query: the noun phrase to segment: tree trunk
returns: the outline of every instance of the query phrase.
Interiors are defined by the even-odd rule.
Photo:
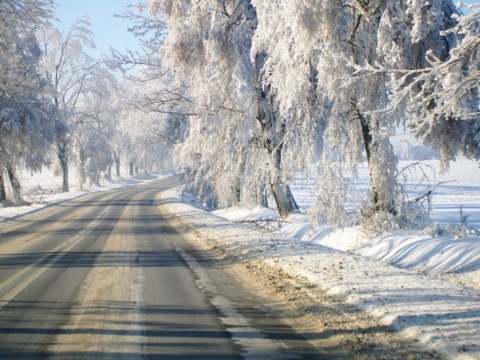
[[[380,144],[378,144],[373,141],[371,125],[367,119],[357,110],[357,113],[360,121],[362,132],[362,138],[365,149],[369,170],[370,182],[370,186],[372,194],[373,213],[388,212],[395,215],[395,207],[392,198],[392,194],[389,194],[390,188],[381,188],[377,187],[375,178],[379,176],[373,172],[376,170],[383,167],[376,166],[373,162],[378,160],[380,149]],[[387,170],[385,168],[384,180],[388,177]]]
[[[266,147],[273,161],[273,169],[270,174],[270,188],[277,207],[277,210],[283,220],[290,214],[298,210],[299,208],[294,198],[288,185],[283,182],[281,178],[282,154],[283,148],[282,144],[277,145],[272,136],[271,138],[267,140],[264,146]]]
[[[6,200],[6,192],[4,179],[3,174],[3,169],[0,169],[0,203]]]
[[[120,177],[120,155],[115,152],[113,153],[115,166],[116,172],[116,176],[119,177]]]
[[[257,180],[256,183],[256,194],[257,204],[258,206],[268,208],[268,200],[267,196],[265,192],[265,184],[259,180]]]
[[[359,116],[362,132],[362,137],[367,159],[369,170],[371,189],[372,193],[372,197],[374,212],[380,211],[379,196],[378,192],[373,184],[372,179],[373,181],[373,176],[371,164],[372,158],[372,146],[373,140],[370,129],[367,119],[359,114]]]
[[[57,154],[60,164],[62,172],[62,192],[68,192],[69,190],[69,175],[67,151],[67,144],[63,142],[62,142],[57,145]]]
[[[284,184],[280,179],[278,175],[274,175],[270,183],[271,191],[277,206],[277,210],[282,219],[286,218],[292,213],[298,210],[299,208],[288,185]]]
[[[132,159],[129,163],[129,175],[132,176],[134,175],[134,162]]]
[[[256,56],[256,62],[257,78],[260,80],[256,86],[258,97],[258,119],[262,131],[263,145],[268,152],[273,162],[269,176],[269,184],[280,215],[283,219],[293,212],[297,211],[299,208],[287,184],[282,181],[282,163],[283,137],[285,134],[285,127],[284,123],[279,123],[279,119],[277,118],[271,94],[269,94],[269,88],[263,85],[261,81],[261,71],[266,58],[266,54]]]
[[[80,149],[78,154],[77,167],[76,165],[78,177],[78,184],[79,189],[83,191],[83,186],[87,184],[86,164],[85,151],[82,149]]]
[[[285,219],[290,214],[298,210],[299,208],[292,194],[288,185],[283,182],[281,178],[282,158],[283,145],[281,142],[284,130],[278,135],[275,123],[277,120],[276,116],[270,108],[268,103],[259,113],[261,126],[265,141],[263,145],[267,150],[273,162],[273,166],[270,174],[269,175],[270,188],[276,204],[278,212],[282,219]],[[262,98],[266,97],[263,92]]]
[[[242,198],[242,185],[243,175],[246,171],[245,167],[246,165],[245,152],[243,151],[242,150],[240,160],[238,164],[238,170],[235,170],[241,175],[236,177],[232,186],[232,206],[235,207],[239,206],[241,202]]]
[[[11,163],[7,163],[6,169],[13,191],[14,201],[17,205],[21,199],[21,188],[20,183],[15,173],[15,169]]]

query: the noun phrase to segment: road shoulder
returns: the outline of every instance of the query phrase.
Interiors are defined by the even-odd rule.
[[[254,278],[265,288],[281,296],[287,304],[300,313],[299,322],[314,327],[311,340],[315,346],[324,350],[331,347],[344,348],[354,353],[356,358],[386,358],[390,359],[431,358],[480,359],[480,348],[478,324],[480,320],[479,296],[476,292],[441,280],[390,266],[351,254],[309,244],[301,243],[297,240],[272,238],[270,234],[261,233],[231,222],[181,202],[178,189],[173,189],[162,193],[160,201],[166,210],[175,215],[189,234],[190,241],[225,258],[243,272],[243,276]],[[391,289],[387,280],[392,276],[401,277],[404,285],[399,289]],[[412,298],[410,290],[418,292],[419,286],[425,294],[425,298]]]

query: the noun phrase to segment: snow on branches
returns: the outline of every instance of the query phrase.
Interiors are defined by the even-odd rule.
[[[385,218],[391,219],[390,227],[401,225],[402,197],[396,179],[396,161],[390,141],[399,125],[406,125],[416,137],[440,151],[446,162],[459,153],[479,159],[478,90],[478,9],[463,15],[450,0],[408,1],[385,0],[222,0],[210,1],[188,0],[151,0],[148,5],[149,11],[167,28],[158,50],[163,69],[182,92],[183,104],[189,124],[184,143],[176,146],[178,161],[197,186],[223,206],[263,198],[257,194],[271,194],[282,216],[288,216],[296,207],[287,185],[296,171],[318,167],[318,219],[340,223],[344,222],[346,184],[342,180],[342,169],[354,170],[359,163],[366,160],[370,171],[370,195],[361,212],[371,220],[378,215],[383,227]]]
[[[379,50],[389,61],[384,64],[382,70],[390,74],[392,98],[392,108],[399,108],[406,113],[405,122],[415,136],[441,153],[444,168],[448,167],[448,163],[459,153],[476,160],[480,160],[480,139],[479,132],[480,126],[478,105],[479,101],[479,62],[478,53],[480,42],[479,27],[480,11],[477,7],[464,16],[450,1],[436,1],[426,11],[425,6],[407,9],[405,21],[394,20],[401,9],[391,7],[388,17],[381,29],[383,34],[399,33],[409,27],[411,36],[403,34],[399,42],[390,35],[385,35],[385,40]],[[425,13],[420,22],[418,13]],[[417,28],[423,29],[421,33]],[[418,12],[415,16],[414,9]]]
[[[19,163],[23,163],[28,170],[37,170],[48,161],[46,153],[53,136],[53,119],[55,115],[48,98],[50,91],[47,81],[42,75],[39,69],[41,54],[36,32],[46,25],[51,14],[53,1],[39,1],[5,0],[0,3],[0,62],[1,66],[0,83],[0,202],[6,199],[5,185],[3,174],[7,173],[14,192],[12,201],[16,202],[20,200],[20,184],[16,175],[16,168]]]

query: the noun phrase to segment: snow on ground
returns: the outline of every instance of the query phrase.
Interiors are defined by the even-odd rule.
[[[267,209],[225,209],[213,213],[238,224],[230,223],[197,210],[171,205],[175,212],[188,212],[188,221],[200,235],[216,243],[232,256],[249,261],[259,259],[273,268],[286,272],[295,279],[306,278],[310,283],[326,292],[362,309],[393,326],[402,334],[415,338],[428,347],[456,359],[480,359],[480,236],[476,231],[480,230],[480,171],[478,163],[462,160],[452,163],[449,173],[441,174],[438,161],[430,161],[420,170],[410,171],[404,185],[412,200],[434,186],[435,188],[431,202],[431,229],[425,234],[419,231],[399,231],[385,234],[375,239],[368,237],[357,227],[336,230],[325,225],[314,232],[304,216],[295,215],[275,231],[263,234],[252,230],[252,224],[257,220],[273,219],[276,215]],[[312,205],[313,181],[298,179],[292,191],[304,209]],[[358,184],[366,184],[367,169],[360,167]],[[461,214],[467,222],[462,227]],[[401,166],[412,165],[402,161]]]
[[[267,209],[230,209],[218,211],[215,215],[181,202],[180,189],[173,189],[163,195],[167,207],[174,213],[204,241],[237,261],[256,266],[272,276],[288,276],[299,287],[317,297],[319,290],[367,312],[385,324],[394,326],[403,336],[416,339],[427,348],[438,351],[451,359],[480,359],[480,237],[471,232],[461,239],[455,231],[439,233],[435,236],[415,232],[393,232],[372,240],[355,227],[337,230],[325,226],[313,232],[303,214],[295,215],[282,227],[272,232],[264,229],[272,226],[271,220],[276,218],[275,213]],[[432,172],[427,175],[431,183],[420,182],[423,173],[409,178],[404,184],[413,199],[433,185],[438,184],[431,202],[432,229],[446,229],[454,223],[454,230],[461,226],[460,209],[467,218],[467,226],[480,230],[480,171],[476,163],[461,160],[453,163],[449,173],[441,175],[433,170],[439,170],[438,162],[430,162]],[[301,207],[309,208],[314,192],[312,182],[299,180],[293,189],[297,199],[301,199]],[[65,195],[47,195],[39,206],[47,206],[52,203],[65,200]],[[16,216],[23,210],[19,207],[0,209],[0,217]],[[121,186],[146,180],[123,179],[111,186]],[[366,184],[367,169],[360,169],[359,184]],[[75,190],[69,197],[79,196],[83,193]],[[261,224],[262,232],[253,224]],[[111,188],[107,183],[102,189]]]
[[[81,189],[78,187],[76,179],[72,176],[70,190],[68,193],[60,193],[61,185],[61,178],[46,168],[42,173],[23,173],[19,176],[22,187],[23,199],[27,203],[22,206],[15,206],[0,204],[0,222],[7,221],[22,215],[42,210],[50,206],[93,192],[104,191],[125,186],[130,186],[139,185],[161,178],[162,176],[150,174],[131,176],[112,177],[112,180],[101,179],[100,186],[94,186]]]
[[[425,161],[421,169],[413,162],[401,161],[399,168],[411,169],[403,173],[409,176],[403,183],[412,200],[437,184],[431,198],[431,226],[427,232],[401,231],[386,234],[376,239],[366,236],[358,226],[335,230],[328,226],[323,226],[314,231],[305,217],[295,215],[287,220],[287,224],[274,232],[278,235],[286,236],[344,251],[352,251],[357,254],[378,259],[399,267],[430,273],[455,274],[452,278],[480,290],[480,232],[474,233],[480,230],[480,168],[477,163],[462,159],[452,163],[448,173],[441,174],[439,161]],[[213,212],[232,221],[253,221],[257,218],[265,218],[265,210],[254,209],[249,212],[245,209],[230,209]],[[292,189],[296,198],[300,200],[300,207],[307,208],[312,205],[312,194],[314,194],[314,185],[312,181],[305,181],[299,177]],[[368,168],[360,166],[358,184],[367,185]],[[466,225],[462,228],[461,213],[466,219]],[[465,237],[460,236],[466,231]]]
[[[309,292],[311,297],[320,296],[318,290],[359,308],[379,319],[381,323],[392,326],[403,336],[416,340],[427,348],[439,352],[450,359],[480,359],[480,291],[420,272],[395,267],[352,251],[344,251],[307,241],[300,241],[279,232],[261,232],[249,223],[237,223],[215,215],[182,202],[180,189],[164,192],[164,201],[171,212],[177,215],[184,224],[195,232],[196,236],[213,248],[222,252],[235,261],[247,264],[263,273],[268,273],[274,279],[280,276],[286,276],[294,281],[293,286]],[[241,212],[235,211],[236,217]],[[342,234],[348,236],[348,231]]]

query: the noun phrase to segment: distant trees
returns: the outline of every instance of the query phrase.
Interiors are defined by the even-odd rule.
[[[111,178],[111,165],[116,165],[116,174],[120,176],[120,160],[122,156],[127,157],[125,143],[130,148],[143,148],[142,160],[156,158],[150,154],[159,150],[152,146],[136,146],[134,134],[121,132],[122,113],[127,111],[127,99],[123,98],[124,90],[104,60],[96,60],[89,54],[95,47],[87,19],[80,19],[66,32],[59,31],[49,23],[54,6],[53,0],[5,0],[0,3],[0,196],[0,203],[9,196],[15,203],[21,202],[22,190],[17,172],[19,168],[34,171],[40,170],[43,165],[51,165],[51,148],[55,151],[62,175],[62,191],[69,191],[69,175],[72,163],[77,172],[78,185],[98,185],[101,177]]]
[[[116,132],[122,144],[122,152],[129,166],[129,174],[133,174],[140,169],[145,172],[156,171],[160,169],[169,170],[173,169],[172,149],[184,140],[187,123],[186,117],[183,113],[184,108],[178,108],[176,99],[180,95],[175,95],[170,86],[166,84],[162,78],[157,78],[151,75],[141,74],[141,78],[135,77],[124,79],[121,84],[122,89],[117,95],[121,104],[116,108],[119,109],[117,128]]]
[[[72,133],[73,137],[71,153],[75,162],[80,186],[86,185],[99,185],[102,176],[110,180],[111,178],[111,167],[114,162],[118,147],[116,123],[118,119],[117,111],[119,106],[115,101],[119,87],[118,82],[114,75],[105,67],[97,64],[93,75],[88,82],[88,91],[83,92],[82,106],[83,110],[83,119],[77,125]]]
[[[162,43],[167,29],[164,19],[145,14],[149,5],[138,3],[131,6],[127,13],[118,16],[132,20],[134,24],[129,30],[135,35],[142,46],[142,51],[128,51],[124,54],[113,50],[111,62],[115,67],[120,68],[124,76],[122,84],[121,109],[119,128],[125,143],[129,144],[124,151],[129,167],[129,173],[134,173],[136,169],[173,169],[172,150],[184,140],[190,113],[191,102],[186,94],[184,85],[174,81],[172,74],[167,71],[163,65],[163,61],[158,50]]]

